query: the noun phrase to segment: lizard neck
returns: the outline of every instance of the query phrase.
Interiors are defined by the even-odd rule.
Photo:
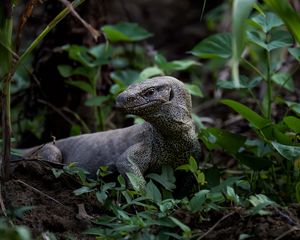
[[[162,105],[157,113],[152,113],[143,117],[146,121],[150,123],[157,132],[165,138],[171,141],[174,139],[175,141],[182,140],[187,141],[192,138],[195,139],[195,127],[190,113],[185,106],[179,105],[171,102]]]

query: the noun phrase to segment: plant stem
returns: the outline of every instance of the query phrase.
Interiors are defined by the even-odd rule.
[[[0,39],[4,46],[0,45],[0,57],[2,66],[0,69],[0,79],[2,79],[2,93],[1,97],[2,103],[2,124],[3,128],[2,135],[3,142],[2,151],[3,157],[0,163],[1,175],[3,181],[7,181],[10,176],[10,161],[11,139],[11,123],[10,100],[10,86],[13,73],[12,58],[11,48],[12,36],[12,29],[13,25],[12,18],[12,5],[11,1],[3,1],[0,5],[0,14],[3,18],[0,21]]]
[[[29,55],[32,51],[42,40],[54,27],[70,13],[70,9],[66,7],[52,20],[38,36],[30,45],[20,57],[16,65],[18,66],[22,61],[25,58]],[[73,7],[75,8],[84,2],[86,0],[74,0],[72,3]]]
[[[267,86],[267,118],[270,119],[271,119],[271,114],[272,96],[272,89],[271,72],[271,68],[270,53],[267,49],[266,51],[267,65],[267,76],[266,74]]]

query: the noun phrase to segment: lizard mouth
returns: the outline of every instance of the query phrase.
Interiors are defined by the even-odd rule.
[[[152,101],[148,103],[138,105],[130,107],[124,107],[125,111],[128,112],[136,112],[140,110],[144,110],[143,109],[155,106],[157,104],[161,104],[161,101],[157,100],[156,101]]]

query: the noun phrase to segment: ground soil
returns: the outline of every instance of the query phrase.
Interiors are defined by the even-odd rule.
[[[67,176],[55,178],[49,167],[44,164],[33,162],[22,163],[18,164],[14,171],[14,178],[4,185],[2,196],[6,210],[11,210],[26,206],[33,206],[33,208],[15,220],[16,223],[28,226],[31,230],[34,237],[38,236],[43,232],[48,231],[54,233],[58,239],[69,239],[68,237],[72,236],[76,239],[95,239],[81,234],[92,225],[89,220],[91,216],[101,215],[101,206],[92,196],[75,196],[73,192],[78,186],[76,182],[71,178]],[[204,217],[207,220],[199,221],[200,216],[182,212],[180,217],[189,225],[194,229],[199,229],[199,234],[204,235],[202,239],[242,239],[241,236],[248,236],[248,239],[300,239],[300,205],[296,204],[286,207],[275,207],[269,208],[270,214],[265,216],[255,215],[249,215],[244,209],[236,208],[229,208],[225,211],[214,211]],[[79,207],[84,205],[86,212],[79,212]]]

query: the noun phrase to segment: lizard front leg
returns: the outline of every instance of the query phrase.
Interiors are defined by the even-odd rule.
[[[118,160],[116,164],[119,173],[126,177],[127,180],[130,187],[133,187],[129,180],[128,177],[127,173],[133,173],[137,178],[137,186],[133,186],[138,189],[135,189],[139,191],[144,191],[145,189],[146,183],[145,179],[143,175],[144,173],[148,168],[151,161],[151,150],[149,146],[148,144],[148,146],[144,143],[137,143],[129,148],[127,151],[122,154],[121,159]]]

